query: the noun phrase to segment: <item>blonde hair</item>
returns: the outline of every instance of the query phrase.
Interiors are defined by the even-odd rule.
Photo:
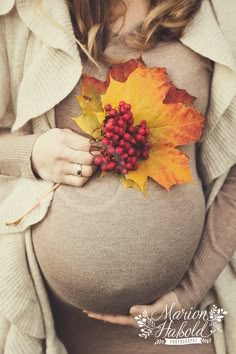
[[[82,58],[89,57],[98,67],[98,63],[111,64],[117,63],[117,60],[109,58],[104,52],[109,40],[109,26],[119,18],[125,15],[127,9],[124,0],[64,0],[68,7],[74,29],[75,39],[79,47]],[[187,26],[199,9],[201,4],[201,0],[151,0],[151,8],[149,13],[140,26],[127,35],[126,40],[129,47],[137,49],[141,51],[154,47],[158,41],[168,41],[178,39],[182,36]],[[42,0],[37,0],[37,3],[42,5]]]
[[[123,0],[67,0],[66,2],[69,8],[76,36],[79,40],[87,49],[89,53],[96,61],[108,64],[112,64],[113,60],[105,55],[104,51],[108,42],[109,34],[108,28],[110,24],[120,17],[125,15],[126,10],[126,6]],[[140,51],[154,47],[158,41],[166,41],[178,39],[182,36],[186,27],[190,22],[200,7],[202,0],[151,0],[151,8],[149,13],[140,26],[127,36],[126,41],[131,48],[141,49]],[[114,9],[117,9],[117,5],[120,5],[120,11],[114,16]]]

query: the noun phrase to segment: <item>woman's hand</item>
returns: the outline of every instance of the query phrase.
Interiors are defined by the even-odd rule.
[[[127,325],[138,328],[137,322],[134,317],[143,313],[144,309],[147,311],[149,318],[153,314],[157,315],[162,313],[167,304],[169,309],[175,302],[174,310],[177,311],[183,309],[174,291],[170,291],[170,292],[161,297],[151,304],[147,305],[136,305],[131,307],[129,315],[113,315],[101,314],[90,312],[84,310],[83,312],[87,314],[89,317],[107,322],[113,323],[114,324]]]
[[[97,167],[93,162],[95,156],[100,155],[100,152],[94,150],[91,155],[89,151],[91,146],[88,138],[79,135],[68,129],[62,129],[54,128],[40,135],[34,143],[32,154],[32,169],[38,176],[45,180],[79,187],[83,186],[95,171]],[[82,164],[82,176],[77,176],[78,165]]]

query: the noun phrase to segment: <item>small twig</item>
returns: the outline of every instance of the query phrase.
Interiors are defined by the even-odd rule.
[[[15,226],[19,224],[23,219],[23,218],[36,208],[41,202],[44,199],[52,192],[56,190],[61,184],[62,183],[58,183],[54,185],[48,192],[44,194],[36,204],[28,210],[25,214],[15,221],[11,222],[6,222],[5,225],[10,226]]]

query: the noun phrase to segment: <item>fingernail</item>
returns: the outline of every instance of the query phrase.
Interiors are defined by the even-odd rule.
[[[140,315],[142,311],[142,308],[137,306],[135,307],[131,307],[130,312],[132,315]]]
[[[95,318],[97,317],[92,314],[88,313],[87,316],[91,318]]]
[[[132,308],[131,307],[130,312],[132,315],[137,314],[137,310],[135,308]]]

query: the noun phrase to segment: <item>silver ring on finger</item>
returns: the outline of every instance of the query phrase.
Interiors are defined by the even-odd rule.
[[[77,164],[77,168],[76,173],[78,176],[82,177],[82,164]]]

